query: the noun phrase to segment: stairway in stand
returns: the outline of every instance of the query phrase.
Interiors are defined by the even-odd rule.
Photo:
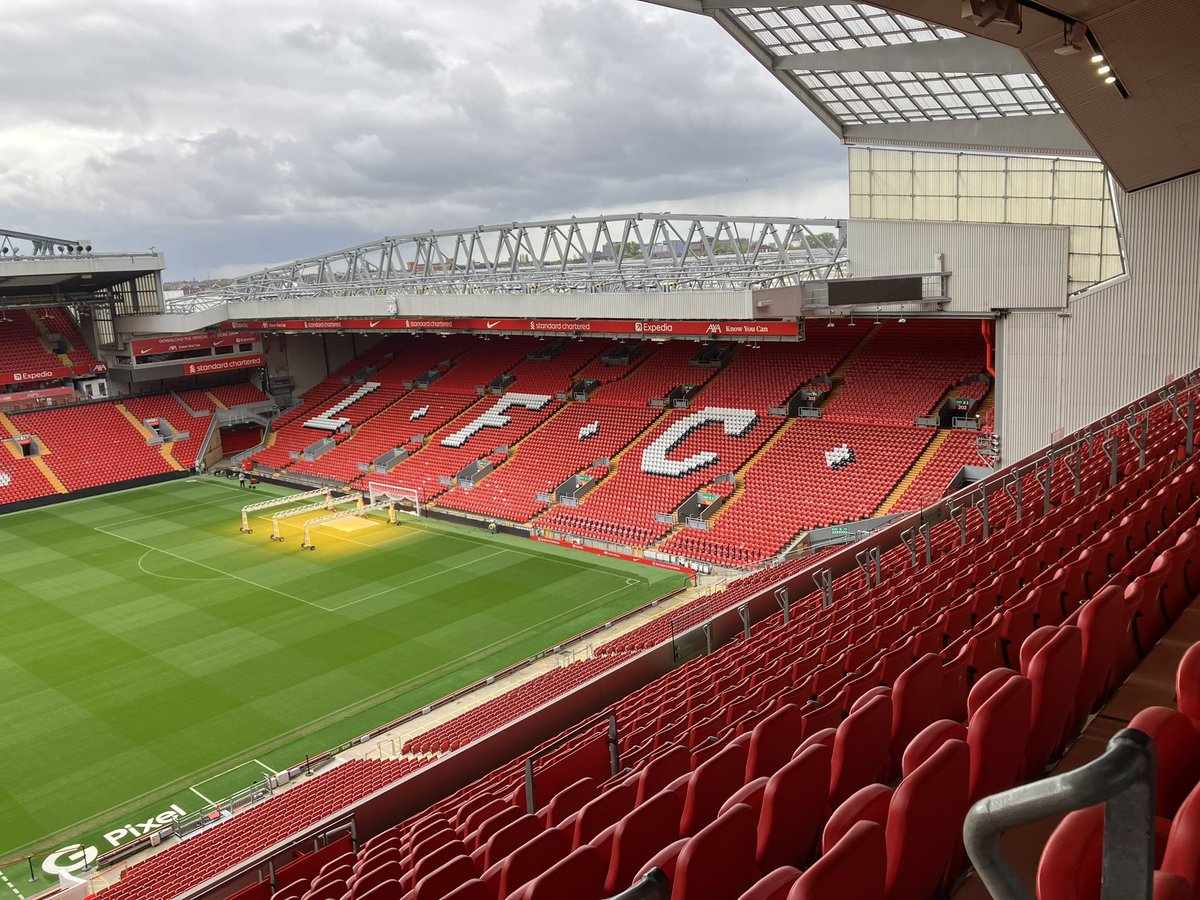
[[[913,465],[892,490],[875,512],[876,516],[887,515],[932,459],[951,433],[951,429],[939,429],[934,437],[926,447]]]

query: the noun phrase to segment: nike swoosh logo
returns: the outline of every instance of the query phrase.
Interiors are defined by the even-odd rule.
[[[372,328],[376,327],[380,322],[382,320],[374,320],[369,323],[369,327]]]
[[[486,326],[488,329],[492,329],[496,326],[501,323],[502,320],[498,320],[496,321],[490,321],[486,322]]]

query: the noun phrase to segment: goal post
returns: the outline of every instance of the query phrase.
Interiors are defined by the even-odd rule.
[[[389,520],[394,521],[393,513],[405,513],[418,516],[422,515],[422,506],[419,492],[415,489],[403,487],[378,481],[368,481],[369,505],[376,506],[383,504],[390,504]]]

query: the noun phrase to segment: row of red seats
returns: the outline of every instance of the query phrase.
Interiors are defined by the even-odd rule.
[[[979,433],[971,431],[948,431],[941,445],[893,506],[891,512],[913,511],[925,508],[940,499],[948,488],[952,480],[964,466],[981,466],[986,464],[976,450]]]
[[[700,345],[683,341],[671,341],[643,349],[634,367],[619,380],[613,380],[598,389],[591,397],[591,401],[613,406],[645,407],[651,399],[662,399],[678,386],[686,384],[703,385],[714,375],[715,369],[690,366],[688,361],[698,353]]]
[[[356,760],[347,761],[267,802],[260,804],[202,831],[168,851],[133,864],[122,872],[120,881],[102,892],[106,900],[163,900],[221,873],[230,865],[246,856],[266,849],[309,823],[334,813],[350,802],[385,786],[421,767],[420,760]]]
[[[330,478],[348,484],[369,480],[373,477],[359,469],[359,463],[369,464],[388,451],[407,444],[413,437],[432,434],[469,407],[477,398],[470,395],[441,393],[434,385],[434,390],[413,390],[361,425],[350,440],[345,440],[332,450],[311,462],[301,460],[291,464],[290,471]],[[391,476],[380,475],[377,480],[393,483]],[[414,415],[427,408],[425,412],[414,419]]]
[[[243,405],[256,404],[271,400],[271,398],[255,385],[244,383],[220,385],[204,389],[205,393],[210,393],[226,407],[231,409]]]
[[[892,489],[908,471],[934,434],[928,429],[841,424],[822,420],[792,419],[787,431],[743,474],[745,492],[726,509],[719,510],[707,531],[685,529],[662,544],[662,551],[726,565],[743,566],[761,561],[781,551],[800,531],[871,517]],[[837,468],[830,465],[825,454],[845,445],[854,453],[854,463]]]
[[[1155,798],[1156,806],[1154,896],[1157,900],[1192,900],[1200,894],[1200,643],[1192,645],[1183,656],[1175,678],[1177,708],[1156,706],[1145,708],[1131,719],[1128,726],[1150,735],[1155,747]],[[1056,828],[1045,847],[1037,871],[1037,895],[1040,900],[1081,900],[1101,895],[1104,806],[1098,805],[1070,813]]]
[[[71,315],[62,307],[46,307],[33,311],[32,315],[40,317],[47,331],[61,334],[70,346],[67,355],[73,365],[88,366],[89,368],[98,362],[83,340]]]
[[[56,493],[56,489],[45,477],[31,459],[16,459],[9,456],[6,447],[0,450],[0,508],[7,504],[48,496]]]
[[[148,446],[144,437],[118,410],[115,401],[72,407],[54,408],[11,415],[11,419],[22,432],[37,435],[49,452],[43,459],[70,491],[174,471],[156,448]]]
[[[32,317],[37,311],[17,310],[0,322],[0,372],[11,373],[20,372],[25,373],[63,366],[63,362],[40,342],[41,332],[36,326]]]
[[[581,660],[545,673],[507,692],[405,741],[403,748],[404,753],[427,754],[452,752],[528,713],[532,710],[582,684],[616,664],[617,660],[610,657]]]
[[[644,546],[666,535],[672,526],[656,520],[656,514],[671,514],[692,493],[717,475],[736,471],[780,426],[783,420],[760,417],[741,435],[728,435],[719,425],[706,427],[688,434],[671,452],[672,459],[686,459],[698,453],[714,453],[718,459],[714,464],[702,466],[678,477],[670,477],[642,470],[643,456],[649,446],[677,422],[693,414],[694,410],[674,410],[665,414],[659,423],[623,454],[614,472],[586,497],[578,508],[556,507],[537,520],[542,527],[575,535],[612,540],[614,525],[628,529],[629,543]]]

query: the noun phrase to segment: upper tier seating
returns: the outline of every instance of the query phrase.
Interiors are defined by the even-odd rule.
[[[248,383],[235,384],[221,385],[205,389],[205,393],[210,393],[228,408],[232,408],[242,405],[261,403],[272,399],[257,387]]]
[[[951,481],[963,466],[984,464],[976,449],[978,433],[971,431],[951,431],[946,434],[945,440],[925,466],[896,502],[890,511],[897,512],[918,510],[938,501],[949,486]]]
[[[147,446],[144,436],[118,411],[116,403],[108,402],[82,406],[52,409],[13,415],[12,420],[22,432],[37,435],[49,450],[44,460],[69,490],[74,490],[173,471],[156,447]]]
[[[745,492],[717,513],[708,531],[684,529],[663,544],[662,549],[697,559],[738,566],[761,561],[782,549],[799,531],[870,517],[913,463],[934,434],[928,429],[857,426],[817,420],[794,419],[787,431],[744,473]],[[833,469],[824,454],[844,444],[854,451],[854,463]]]
[[[19,372],[29,373],[63,366],[62,361],[54,354],[48,351],[40,341],[41,333],[30,316],[35,313],[24,310],[17,310],[0,317],[0,372],[11,373]]]
[[[189,436],[186,440],[173,442],[171,446],[172,456],[186,468],[194,467],[208,429],[212,417],[207,415],[193,418],[176,399],[168,394],[147,397],[125,398],[122,403],[141,421],[151,418],[164,418],[178,432],[187,432]]]
[[[818,376],[829,373],[863,337],[862,332],[847,328],[813,329],[806,340],[799,344],[781,342],[739,347],[732,361],[706,386],[701,400],[706,405],[734,408],[752,408],[765,415],[770,408],[783,406],[798,389]]]
[[[1050,509],[1043,516],[1032,472],[1025,476],[1024,509],[1000,490],[992,495],[989,538],[976,511],[969,516],[965,535],[949,520],[932,528],[933,565],[898,545],[883,554],[881,584],[868,588],[854,568],[835,581],[832,607],[813,592],[794,600],[789,624],[778,613],[755,625],[751,635],[683,665],[613,704],[620,726],[621,773],[609,777],[605,723],[565,739],[538,764],[562,786],[536,794],[537,815],[524,816],[524,756],[367,840],[337,888],[353,897],[445,897],[529,898],[567,867],[581,896],[609,895],[633,883],[649,865],[660,865],[672,880],[674,900],[735,900],[767,878],[783,883],[796,872],[792,897],[881,897],[887,900],[927,900],[953,881],[963,863],[959,836],[966,807],[980,796],[1037,777],[1189,603],[1200,585],[1200,459],[1175,465],[1183,431],[1154,410],[1145,468],[1127,465],[1122,480],[1110,489],[1104,453],[1086,455],[1079,489],[1064,465],[1052,476]],[[150,897],[167,882],[176,891],[198,883],[235,857],[259,849],[259,823],[283,796],[130,869],[106,898]],[[1128,438],[1119,435],[1125,460],[1137,457]],[[1194,708],[1190,690],[1179,706]],[[798,596],[806,577],[791,580]]]
[[[548,505],[535,497],[539,493],[551,493],[569,477],[587,468],[598,460],[610,457],[627,445],[659,416],[656,409],[630,407],[609,407],[596,403],[577,403],[570,406],[523,441],[514,456],[470,490],[456,488],[437,500],[440,506],[502,518],[516,522],[525,522]],[[598,426],[595,433],[584,438],[580,435],[594,423]]]
[[[71,348],[67,355],[73,365],[80,365],[93,366],[98,362],[79,334],[76,324],[71,316],[65,309],[57,307],[49,307],[35,310],[32,315],[40,316],[48,332],[62,334],[69,344]]]
[[[598,389],[592,396],[590,401],[607,405],[645,407],[651,399],[662,399],[675,388],[685,384],[702,385],[714,376],[714,369],[690,366],[689,361],[700,350],[700,345],[684,341],[672,341],[662,344],[645,346],[635,361],[636,365],[621,380],[613,380]],[[595,377],[580,371],[580,378]]]
[[[960,384],[968,376],[980,373],[985,366],[985,346],[976,322],[910,320],[904,324],[892,321],[882,324],[844,372],[844,385],[827,402],[821,413],[826,420],[857,424],[886,424],[912,426],[914,418],[934,413],[940,399],[950,388]]]

